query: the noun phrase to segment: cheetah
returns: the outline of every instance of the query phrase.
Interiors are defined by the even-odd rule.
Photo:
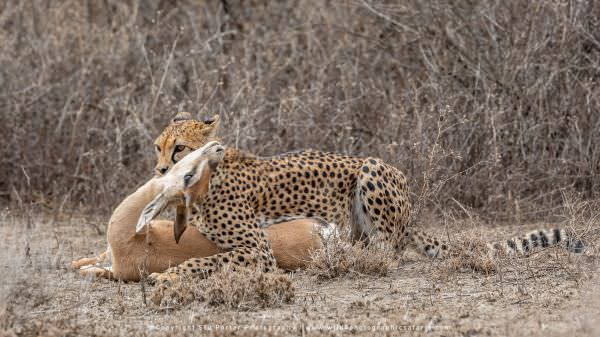
[[[227,147],[220,158],[208,164],[199,165],[180,179],[191,179],[197,175],[203,175],[206,189],[187,206],[185,223],[196,227],[225,252],[202,258],[194,258],[153,277],[158,280],[168,280],[181,274],[209,274],[226,267],[255,265],[268,272],[274,269],[273,255],[263,229],[271,224],[304,218],[317,217],[331,223],[349,226],[354,239],[388,244],[400,255],[407,246],[429,257],[443,258],[451,254],[449,244],[410,226],[411,205],[407,179],[400,170],[375,157],[363,158],[340,154],[308,150],[264,158]],[[204,122],[192,119],[188,113],[179,113],[155,141],[159,162],[156,168],[157,173],[166,172],[193,151],[207,144],[216,147],[219,116]],[[550,231],[535,231],[525,237],[508,239],[505,243],[489,244],[489,252],[527,253],[536,248],[567,241],[567,247],[579,253],[584,247],[569,231],[559,229]],[[145,211],[158,215],[161,208],[157,200],[148,205]]]
[[[83,276],[91,275],[97,278],[106,278],[127,281],[139,281],[144,272],[151,273],[163,271],[190,258],[209,256],[223,251],[198,231],[187,231],[181,239],[181,232],[177,240],[173,240],[173,233],[176,228],[177,221],[161,220],[154,220],[143,233],[136,234],[135,226],[144,206],[154,198],[163,187],[160,177],[168,170],[156,171],[156,176],[123,200],[113,213],[108,224],[107,236],[108,248],[97,256],[75,260],[71,263],[71,267],[80,271]],[[334,226],[316,218],[304,218],[269,227],[267,231],[278,267],[285,270],[294,270],[306,267],[311,260],[311,252],[322,247],[325,239],[337,230]],[[172,160],[181,159],[174,155]]]
[[[257,266],[266,272],[272,271],[275,265],[273,255],[262,226],[303,218],[319,217],[329,223],[350,224],[354,238],[366,241],[373,239],[388,243],[400,254],[409,242],[430,257],[449,249],[444,243],[424,233],[409,229],[410,205],[407,179],[399,170],[376,158],[362,158],[332,153],[313,151],[304,151],[266,158],[257,157],[241,151],[229,148],[225,150],[214,141],[209,141],[201,150],[205,152],[212,148],[223,154],[198,161],[197,168],[178,178],[204,181],[197,198],[187,201],[188,207],[186,223],[195,226],[219,247],[227,251],[208,257],[191,259],[154,277],[160,280],[169,280],[182,273],[207,275],[227,266]],[[158,215],[168,202],[160,202],[158,198],[147,206],[143,214]],[[140,228],[154,216],[140,220]],[[178,165],[192,159],[185,157]]]

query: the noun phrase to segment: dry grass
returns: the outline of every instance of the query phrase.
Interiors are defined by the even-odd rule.
[[[394,259],[394,253],[382,247],[376,247],[373,245],[365,245],[361,242],[351,243],[338,237],[332,237],[323,248],[315,251],[311,255],[312,261],[307,270],[309,274],[314,275],[320,280],[324,280],[336,278],[344,276],[387,276],[397,263]]]
[[[31,200],[44,204],[95,206],[91,209],[107,213],[129,190],[149,176],[153,161],[151,142],[175,111],[188,110],[200,116],[220,114],[223,120],[223,136],[228,144],[265,155],[308,147],[354,154],[378,156],[406,171],[414,188],[421,185],[434,141],[447,153],[432,170],[431,182],[444,185],[428,202],[451,209],[458,206],[453,200],[489,219],[524,220],[543,217],[562,202],[561,190],[573,190],[585,199],[597,197],[600,166],[600,129],[598,71],[600,60],[600,6],[597,1],[442,2],[349,0],[341,2],[305,1],[118,1],[11,1],[0,4],[0,139],[0,154],[0,200],[17,204]],[[443,115],[446,127],[437,140],[437,123]]]
[[[171,284],[160,284],[153,289],[151,299],[154,304],[163,307],[179,307],[195,301],[203,302],[211,306],[242,310],[277,307],[287,303],[292,303],[294,298],[294,288],[291,280],[287,275],[260,272],[252,269],[242,269],[235,272],[224,271],[213,275],[205,279],[196,279],[186,278],[175,281]]]
[[[479,233],[472,232],[468,232],[461,238],[453,243],[453,252],[454,254],[442,263],[442,268],[449,274],[453,272],[470,270],[488,275],[495,272],[498,261],[489,255],[486,245],[487,243]]]
[[[433,336],[465,335],[518,336],[526,332],[534,336],[563,335],[568,332],[583,336],[597,336],[599,305],[596,289],[598,270],[597,248],[584,255],[569,254],[558,247],[527,258],[501,259],[495,273],[473,272],[470,268],[450,269],[444,261],[438,262],[407,253],[400,265],[392,264],[383,276],[354,267],[332,278],[330,269],[315,269],[294,273],[290,280],[286,275],[228,274],[194,283],[179,284],[177,292],[167,289],[160,305],[144,304],[140,284],[101,280],[93,281],[84,279],[66,267],[72,259],[95,253],[105,245],[105,236],[90,225],[98,220],[85,216],[57,217],[37,211],[2,211],[0,218],[0,265],[3,275],[0,290],[0,329],[3,333],[30,336],[192,336],[200,334],[219,336],[234,334],[239,336],[286,335],[331,336],[347,335],[366,336],[385,333],[382,329],[400,325],[404,329],[414,326],[416,330],[402,330],[402,335],[417,336],[426,333]],[[500,235],[512,235],[540,226],[536,224],[497,227],[477,221],[469,227],[463,220],[449,220],[447,226],[453,241],[474,236],[493,238],[501,231],[510,231]],[[599,236],[591,236],[590,247],[598,247]],[[440,227],[435,223],[426,223],[429,231]],[[146,289],[148,299],[157,287]],[[597,229],[598,224],[584,219],[586,223]],[[293,300],[288,302],[283,299],[293,294]],[[293,292],[286,290],[291,282]],[[351,248],[350,252],[363,252]],[[211,331],[198,331],[206,327]],[[346,326],[350,330],[338,330]]]

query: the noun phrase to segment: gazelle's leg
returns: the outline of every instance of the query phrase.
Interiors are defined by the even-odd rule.
[[[105,267],[98,266],[92,265],[86,265],[81,267],[79,274],[84,277],[103,278],[110,279],[114,278],[111,266]]]
[[[84,258],[77,260],[71,262],[71,268],[76,269],[80,269],[84,266],[90,265],[94,265],[105,261],[108,257],[109,256],[110,248],[109,248],[97,256],[96,257],[88,258]]]

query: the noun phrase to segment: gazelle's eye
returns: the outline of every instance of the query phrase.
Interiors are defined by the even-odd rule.
[[[161,152],[161,149],[159,145],[155,145],[155,149],[157,152]]]
[[[185,146],[183,145],[178,145],[175,147],[175,151],[176,153],[179,152],[183,151],[185,148]]]
[[[188,173],[184,175],[184,185],[187,187],[189,184],[194,175],[193,173]]]

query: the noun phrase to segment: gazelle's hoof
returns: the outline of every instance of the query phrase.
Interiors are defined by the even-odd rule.
[[[97,260],[96,258],[81,258],[83,259],[76,260],[71,262],[71,268],[74,269],[79,269],[87,265],[92,265],[96,264]]]
[[[88,277],[97,279],[100,278],[105,278],[109,279],[112,278],[112,267],[110,266],[104,267],[97,265],[83,265],[85,266],[81,266],[79,270],[79,274],[83,277]]]

